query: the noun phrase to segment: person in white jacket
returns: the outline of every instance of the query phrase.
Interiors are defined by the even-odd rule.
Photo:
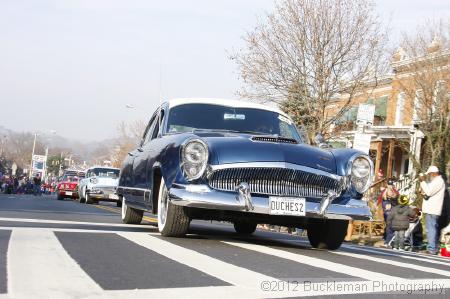
[[[445,192],[445,182],[439,172],[439,169],[435,166],[430,166],[426,173],[429,177],[430,181],[426,183],[426,178],[423,174],[419,175],[421,189],[425,196],[422,205],[422,211],[425,215],[425,223],[428,242],[427,249],[427,253],[432,254],[437,254],[439,249],[438,246],[438,239],[439,235],[438,228],[438,220],[441,214]]]

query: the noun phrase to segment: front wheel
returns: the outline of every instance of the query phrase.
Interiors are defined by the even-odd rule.
[[[242,222],[233,222],[235,230],[238,234],[247,235],[253,234],[255,232],[257,225],[256,223]]]
[[[343,242],[347,231],[348,221],[344,220],[328,219],[310,219],[308,223],[307,232],[308,238],[310,243],[312,247],[316,248],[323,249],[335,250],[339,248]]]
[[[64,197],[58,193],[57,196],[57,200],[64,200]]]
[[[187,232],[190,224],[190,219],[187,215],[184,207],[175,205],[170,202],[169,197],[168,191],[163,178],[161,178],[158,197],[158,210],[157,214],[158,218],[158,229],[161,235],[168,237],[180,237],[184,236]]]
[[[94,202],[89,194],[86,193],[85,198],[85,204],[93,204]]]
[[[86,198],[84,197],[86,196],[85,189],[83,191],[83,188],[82,188],[79,194],[79,203],[85,203]]]
[[[122,222],[126,224],[140,224],[142,220],[144,211],[135,209],[130,207],[126,204],[126,199],[124,196],[122,200],[122,205],[121,214]]]

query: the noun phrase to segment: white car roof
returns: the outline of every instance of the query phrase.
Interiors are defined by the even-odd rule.
[[[270,111],[278,113],[284,116],[289,118],[289,116],[278,108],[269,106],[247,101],[228,99],[204,98],[179,98],[177,99],[172,99],[168,101],[169,107],[170,108],[181,105],[186,104],[211,104],[239,108],[253,108],[257,109]]]
[[[115,170],[121,170],[118,168],[106,166],[94,166],[89,168],[86,170],[86,171],[98,168],[108,169]]]

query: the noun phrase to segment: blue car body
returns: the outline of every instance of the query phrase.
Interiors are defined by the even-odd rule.
[[[353,219],[369,219],[371,214],[367,204],[362,199],[362,193],[357,192],[351,183],[351,163],[358,157],[369,158],[364,154],[354,149],[323,149],[305,144],[298,140],[269,135],[217,130],[193,130],[189,132],[169,132],[168,125],[172,107],[179,105],[191,105],[198,102],[187,101],[175,104],[165,103],[155,112],[147,128],[140,146],[128,154],[124,161],[119,180],[118,193],[121,198],[126,198],[128,207],[158,213],[158,187],[162,178],[169,193],[171,204],[187,207],[191,218],[226,220],[232,221],[241,217],[254,219],[259,223],[268,223],[301,227],[307,218]],[[185,175],[181,153],[183,146],[190,140],[200,140],[207,145],[208,153],[207,165],[203,175],[199,179],[189,180]],[[285,196],[306,198],[306,210],[304,217],[271,215],[268,207],[271,196]],[[238,185],[244,181],[249,181],[251,201],[248,205],[239,198]],[[330,190],[334,192],[334,196],[326,201]],[[208,104],[226,105],[210,100]]]

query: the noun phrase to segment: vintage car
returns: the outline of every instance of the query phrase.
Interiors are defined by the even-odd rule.
[[[86,172],[86,177],[79,182],[78,191],[79,189],[79,202],[89,204],[100,202],[98,201],[110,201],[117,202],[117,206],[121,206],[121,201],[119,201],[119,197],[117,196],[116,191],[118,184],[118,180],[120,169],[116,168],[106,167],[91,167]]]
[[[371,214],[366,202],[362,200],[363,193],[370,187],[373,174],[373,165],[370,158],[363,153],[352,149],[322,149],[305,144],[289,116],[277,109],[243,101],[198,99],[179,99],[163,103],[151,117],[139,147],[129,153],[123,163],[117,192],[122,201],[122,222],[135,224],[140,223],[145,211],[157,214],[159,232],[164,236],[182,236],[186,234],[192,219],[216,220],[233,222],[237,234],[252,234],[259,223],[301,228],[307,229],[308,238],[313,247],[336,249],[341,245],[345,236],[349,219],[369,219]]]
[[[58,200],[64,200],[62,199],[67,198],[78,199],[78,183],[80,179],[84,178],[85,174],[86,173],[74,170],[66,170],[63,175],[59,180],[57,184],[56,191]]]

